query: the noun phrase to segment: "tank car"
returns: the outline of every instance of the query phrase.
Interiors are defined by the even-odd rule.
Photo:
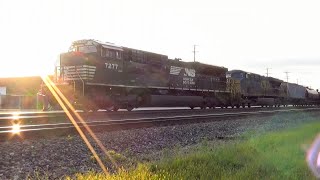
[[[282,82],[280,87],[282,92],[282,96],[285,97],[285,100],[287,104],[290,104],[295,106],[298,105],[302,105],[306,104],[306,89],[304,86],[292,83],[284,82]]]
[[[318,105],[320,104],[319,100],[320,102],[319,94],[318,90],[315,90],[310,88],[306,88],[306,91],[305,96],[306,94],[305,98],[306,96],[307,105]]]
[[[320,100],[319,96],[319,92],[316,90],[314,90],[304,86],[292,83],[283,82],[281,85],[282,93],[286,100],[286,103],[296,106],[311,105],[315,105],[319,104],[319,100]]]
[[[95,40],[87,39],[73,42],[68,53],[61,53],[55,68],[55,74],[54,83],[74,106],[86,110],[91,110],[104,109],[116,111],[121,107],[130,111],[134,108],[138,107],[165,106],[187,106],[191,108],[198,107],[204,108],[208,107],[223,106],[230,104],[229,91],[226,90],[227,84],[226,76],[227,68],[209,65],[196,62],[186,62],[175,59],[170,59],[165,55],[124,47],[109,43],[105,43]]]

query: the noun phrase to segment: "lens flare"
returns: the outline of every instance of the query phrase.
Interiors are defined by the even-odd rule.
[[[317,166],[319,169],[320,165],[320,153],[319,151],[317,158]]]
[[[16,112],[13,113],[11,118],[14,120],[18,120],[20,118],[20,114]]]
[[[320,178],[320,135],[318,135],[310,147],[307,153],[307,155],[306,159],[309,167],[313,173],[317,178]]]
[[[12,126],[12,130],[11,130],[13,134],[19,134],[20,132],[20,124],[13,124]]]
[[[84,126],[86,129],[97,143],[98,145],[102,150],[109,158],[114,165],[118,168],[118,166],[116,163],[108,153],[105,148],[101,142],[95,135],[90,128],[79,114],[77,113],[72,105],[67,99],[57,86],[55,86],[55,85],[48,76],[44,76],[46,77],[42,77],[43,82],[44,82],[54,97],[58,102],[78,132],[91,152],[106,175],[110,174],[109,173],[102,161],[84,133],[78,125],[74,117],[72,116],[74,115],[78,118],[79,118],[80,122],[84,124]],[[71,109],[71,111],[68,110]]]

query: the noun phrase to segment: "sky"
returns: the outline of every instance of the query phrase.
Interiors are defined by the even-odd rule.
[[[181,0],[163,0],[159,1],[145,0],[126,1],[122,0],[54,0],[50,1],[42,0],[0,0],[0,77],[37,75],[47,73],[52,74],[54,70],[54,64],[59,53],[67,51],[72,41],[82,39],[94,39],[111,42],[124,46],[164,54],[172,58],[180,58],[185,61],[193,61],[193,45],[196,45],[196,61],[209,64],[227,67],[229,69],[239,69],[259,74],[266,75],[268,67],[270,76],[286,80],[286,76],[284,72],[288,72],[289,82],[302,84],[316,89],[320,87],[320,80],[318,71],[320,67],[320,1],[314,0],[270,0],[266,1],[248,0],[199,0],[195,1]]]

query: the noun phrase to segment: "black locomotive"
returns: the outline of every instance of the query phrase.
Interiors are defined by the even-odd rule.
[[[275,105],[278,106],[296,102],[317,104],[319,101],[319,92],[306,89],[305,99],[312,97],[312,101],[302,101],[290,100],[288,86],[284,86],[281,80],[269,77],[266,77],[237,70],[230,71],[226,68],[195,62],[185,62],[178,59],[169,59],[168,56],[115,45],[111,43],[103,43],[96,40],[89,39],[85,40],[74,41],[70,47],[69,52],[60,54],[55,69],[54,83],[74,106],[86,110],[93,110],[104,109],[116,111],[121,107],[130,111],[134,108],[140,107],[165,106],[163,107],[178,106],[186,106],[192,109],[195,107],[205,108],[226,107],[230,106],[235,107],[256,105],[269,106]]]
[[[80,40],[72,43],[69,52],[61,54],[55,70],[55,83],[64,93],[74,105],[79,105],[88,110],[107,109],[111,109],[115,111],[122,107],[131,110],[136,107],[151,106],[188,106],[192,108],[197,107],[205,108],[208,107],[223,106],[230,104],[229,93],[226,89],[226,76],[227,68],[209,65],[196,62],[184,62],[177,59],[170,59],[165,55],[158,54],[115,45],[111,43],[104,43],[94,40]]]

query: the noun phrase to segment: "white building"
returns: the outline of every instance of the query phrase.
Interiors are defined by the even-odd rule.
[[[0,95],[6,95],[6,87],[0,87]]]

